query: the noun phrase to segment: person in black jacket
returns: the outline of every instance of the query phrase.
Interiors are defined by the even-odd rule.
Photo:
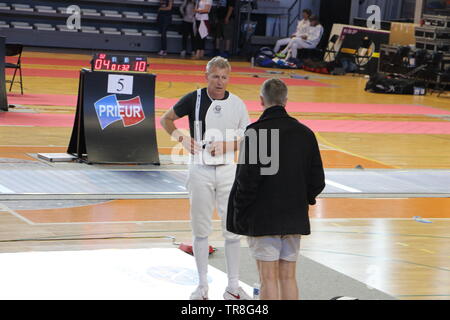
[[[317,141],[313,132],[307,127],[288,115],[285,109],[288,89],[280,79],[270,79],[263,84],[261,90],[261,103],[265,109],[259,120],[247,127],[234,183],[229,198],[227,216],[227,228],[230,232],[248,236],[249,249],[257,262],[261,283],[261,299],[298,299],[298,290],[296,278],[296,262],[298,257],[301,235],[310,235],[310,225],[308,213],[309,205],[314,205],[317,197],[325,187],[324,171]]]

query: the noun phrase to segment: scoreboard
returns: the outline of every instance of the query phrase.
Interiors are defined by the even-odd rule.
[[[147,61],[147,57],[143,56],[117,55],[108,54],[104,53],[95,53],[91,62],[91,67],[92,71],[124,72],[141,73],[147,73],[149,65]]]

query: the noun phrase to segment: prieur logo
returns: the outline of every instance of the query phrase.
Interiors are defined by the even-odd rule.
[[[95,108],[98,119],[102,130],[111,124],[117,121],[122,120],[124,127],[127,127],[135,125],[139,123],[145,119],[145,115],[143,109],[140,97],[138,96],[128,100],[118,100],[116,95],[109,95],[95,102]]]

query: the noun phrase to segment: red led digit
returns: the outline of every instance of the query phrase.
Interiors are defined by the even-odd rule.
[[[105,54],[101,53],[103,54],[99,54],[99,58],[101,59],[105,59],[106,55],[107,54]]]
[[[123,65],[123,71],[129,71],[130,69],[130,65]]]
[[[117,64],[112,64],[111,67],[111,71],[115,71],[117,67]],[[120,68],[120,65],[119,66]]]
[[[102,66],[102,60],[100,59],[96,59],[95,61],[95,65],[94,69],[96,70],[100,70]]]
[[[146,69],[146,65],[147,65],[146,61],[140,61],[139,64],[139,69],[137,69],[141,72],[144,72]]]
[[[106,69],[104,70],[110,70],[110,66],[111,62],[108,60],[103,60],[103,65]]]

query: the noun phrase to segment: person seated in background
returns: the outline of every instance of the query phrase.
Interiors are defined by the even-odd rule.
[[[291,43],[294,39],[299,38],[307,33],[307,29],[310,25],[310,20],[309,20],[313,12],[309,9],[304,9],[302,13],[302,19],[298,21],[298,23],[296,31],[290,38],[287,38],[281,39],[277,41],[274,50],[277,54],[282,46],[286,46],[286,48],[276,56],[283,57],[281,58],[285,57],[290,47]]]
[[[287,59],[291,58],[297,58],[297,53],[299,49],[315,49],[320,42],[324,31],[323,27],[320,23],[318,16],[314,15],[310,17],[310,26],[306,28],[306,34],[301,35],[301,37],[293,39],[293,40],[288,51]]]

